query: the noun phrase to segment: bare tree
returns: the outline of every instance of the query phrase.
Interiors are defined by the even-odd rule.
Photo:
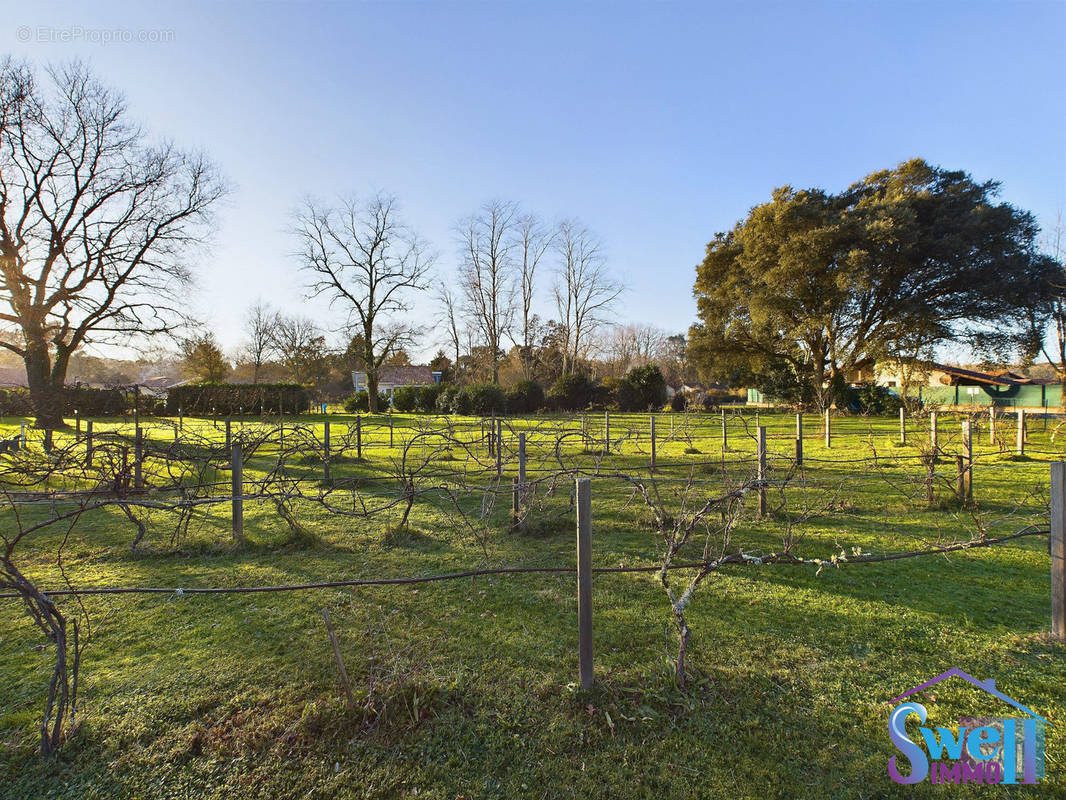
[[[201,155],[182,152],[169,144],[150,145],[141,129],[129,121],[123,96],[99,83],[82,64],[47,70],[47,87],[40,89],[30,68],[8,61],[0,65],[0,327],[0,344],[23,359],[38,426],[51,429],[62,425],[63,391],[70,357],[86,344],[125,344],[134,339],[172,332],[185,315],[185,297],[192,276],[185,262],[191,247],[205,238],[213,206],[226,190],[214,167]]]
[[[252,382],[257,384],[262,369],[274,350],[277,341],[280,315],[269,305],[258,299],[246,312],[244,331],[247,337],[243,350],[252,366]]]
[[[326,352],[325,339],[315,322],[307,317],[279,315],[276,324],[271,344],[272,349],[277,353],[278,359],[288,373],[291,380],[296,383],[306,383],[320,377],[325,368]]]
[[[610,308],[623,291],[623,287],[612,278],[607,270],[600,241],[581,223],[569,219],[559,225],[556,246],[560,259],[554,293],[560,323],[565,339],[563,373],[571,374],[585,346],[597,329],[605,323]]]
[[[405,319],[395,317],[409,310],[408,298],[412,291],[426,290],[433,260],[424,242],[399,219],[394,198],[379,195],[366,202],[346,201],[336,210],[307,202],[303,210],[297,214],[294,232],[301,245],[298,255],[302,268],[314,276],[309,289],[314,296],[326,294],[332,303],[344,307],[349,332],[358,331],[362,335],[370,411],[377,412],[379,369],[392,352],[413,342],[415,330]]]
[[[537,217],[531,214],[522,216],[518,221],[518,245],[520,253],[520,277],[519,286],[521,318],[520,340],[514,342],[519,346],[524,375],[527,380],[532,378],[534,349],[538,327],[537,316],[532,310],[536,295],[536,273],[544,257],[549,251],[555,239],[555,232],[541,223]]]
[[[438,288],[437,297],[440,307],[438,323],[446,329],[450,345],[455,353],[453,362],[456,373],[460,370],[461,342],[463,333],[459,319],[459,310],[457,298],[447,282],[442,282]]]
[[[471,323],[471,327],[488,349],[491,361],[491,380],[497,383],[501,341],[510,329],[514,317],[516,228],[520,224],[517,204],[496,200],[488,203],[476,214],[462,221],[459,227],[461,250],[460,284],[464,297],[466,313]]]

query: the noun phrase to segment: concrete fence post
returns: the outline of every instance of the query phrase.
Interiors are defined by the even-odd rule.
[[[757,479],[759,486],[758,513],[759,517],[765,517],[767,513],[766,470],[766,428],[760,425],[757,429],[757,454],[758,460],[757,475]]]
[[[20,423],[20,449],[27,449],[27,429],[26,422],[24,421]]]
[[[244,544],[243,497],[243,456],[240,442],[234,442],[231,448],[231,457],[230,464],[231,468],[232,516],[232,532],[233,540],[238,544]]]
[[[1051,569],[1052,633],[1053,637],[1059,640],[1066,640],[1066,462],[1055,462],[1050,465],[1050,535]]]
[[[996,421],[996,410],[994,404],[990,404],[988,412],[989,418],[989,423],[988,438],[989,444],[995,445],[997,441]]]
[[[591,592],[592,586],[591,548],[591,503],[590,482],[589,478],[577,478],[576,483],[576,523],[577,545],[578,597],[578,628],[579,680],[582,689],[590,689],[594,681]]]

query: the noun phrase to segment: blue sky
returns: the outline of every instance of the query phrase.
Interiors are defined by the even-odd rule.
[[[693,320],[692,279],[706,242],[783,184],[839,189],[867,173],[915,156],[1003,183],[1003,197],[1052,225],[1066,198],[1066,4],[1059,2],[728,3],[590,3],[506,2],[370,3],[21,3],[3,13],[3,50],[39,63],[80,57],[127,96],[134,115],[157,134],[208,152],[235,186],[220,214],[215,246],[199,265],[201,290],[193,302],[228,347],[238,344],[245,307],[257,298],[337,324],[321,304],[305,301],[286,229],[290,212],[304,196],[332,197],[385,190],[398,196],[408,221],[435,246],[442,276],[455,267],[454,223],[491,198],[513,199],[546,218],[578,217],[603,238],[611,267],[629,285],[617,318],[684,331]],[[102,32],[118,30],[168,41],[101,42]],[[433,304],[423,300],[418,309],[428,323]],[[438,344],[431,334],[422,351]]]

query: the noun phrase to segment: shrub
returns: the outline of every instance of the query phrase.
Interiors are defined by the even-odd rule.
[[[618,403],[621,411],[646,411],[652,408],[660,408],[666,400],[666,382],[658,366],[654,365],[632,368],[621,381],[618,388]]]
[[[347,413],[357,413],[369,411],[369,396],[366,390],[360,390],[346,398],[344,404],[344,408]],[[390,406],[389,396],[385,393],[379,392],[378,397],[378,411],[386,411]]]
[[[241,413],[248,414],[259,414],[261,410],[270,413],[303,413],[309,408],[311,400],[307,389],[298,384],[187,384],[171,388],[167,393],[166,412],[174,416],[180,410],[187,414],[207,414],[214,413],[227,416]]]
[[[864,384],[850,389],[847,394],[847,407],[852,411],[874,415],[895,415],[903,405],[903,399],[885,387],[869,384]]]
[[[453,406],[452,413],[464,415],[476,415],[503,414],[506,408],[506,398],[502,388],[495,384],[486,383],[468,385],[461,388],[457,394]]]
[[[437,401],[441,391],[441,386],[436,384],[418,387],[416,407],[419,412],[426,413],[435,413]]]
[[[670,406],[673,411],[678,412],[682,412],[686,410],[688,403],[688,397],[683,391],[677,391],[670,400]]]
[[[596,386],[586,375],[580,374],[559,377],[553,386],[549,396],[552,408],[562,411],[578,411],[585,410],[596,398]]]
[[[509,413],[516,414],[525,414],[534,412],[543,408],[545,404],[545,393],[540,384],[534,381],[524,380],[515,384],[506,394],[506,406]]]
[[[0,415],[11,416],[32,416],[33,409],[28,390],[24,389],[0,389]]]
[[[436,401],[436,412],[443,414],[447,414],[454,413],[453,409],[456,405],[457,399],[459,392],[459,388],[455,386],[447,386],[440,389]]]
[[[66,387],[64,393],[65,414],[70,414],[76,409],[80,416],[113,416],[122,414],[133,405],[132,393],[129,397],[118,389],[108,389],[77,385]],[[152,398],[141,395],[139,403],[140,412],[147,414],[154,413],[157,403]]]
[[[403,413],[409,413],[415,411],[418,404],[420,386],[404,386],[396,389],[393,393],[392,402],[393,410]]]

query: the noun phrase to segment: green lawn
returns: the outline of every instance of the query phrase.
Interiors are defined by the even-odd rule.
[[[1066,648],[1051,641],[1047,537],[1031,537],[1000,547],[872,565],[728,567],[706,579],[689,608],[691,686],[682,693],[672,681],[677,642],[668,601],[654,573],[597,574],[593,590],[597,686],[587,693],[576,688],[576,580],[572,574],[502,575],[424,584],[249,595],[88,596],[81,599],[91,636],[83,656],[78,728],[54,761],[37,759],[37,728],[54,653],[16,600],[0,600],[0,796],[13,798],[772,797],[1066,796]],[[581,420],[547,416],[505,421],[504,488],[481,518],[495,475],[476,420],[454,420],[448,457],[426,437],[427,468],[418,488],[441,485],[451,492],[421,495],[406,531],[397,531],[398,507],[371,516],[331,514],[318,502],[296,502],[294,512],[314,540],[296,538],[270,503],[245,503],[246,548],[233,549],[226,503],[197,514],[186,537],[176,537],[168,514],[153,513],[140,552],[130,553],[133,526],[114,508],[84,516],[63,548],[62,565],[75,586],[242,586],[432,574],[489,566],[572,566],[575,522],[568,508],[570,477],[549,480],[563,466],[592,476],[594,565],[655,564],[662,544],[625,476],[648,478],[648,416],[612,414],[612,453],[580,445]],[[918,549],[981,529],[995,537],[1047,520],[1048,462],[1066,457],[1066,440],[1031,419],[1028,456],[1014,457],[1014,420],[1000,420],[1000,444],[989,443],[984,421],[976,436],[973,510],[952,499],[953,460],[940,462],[935,509],[926,505],[919,457],[928,423],[914,420],[901,446],[897,419],[835,418],[832,449],[824,448],[818,418],[805,417],[805,468],[785,490],[786,506],[769,519],[757,519],[750,500],[733,534],[732,549],[779,551],[790,520],[800,556],[824,558],[857,547],[872,553]],[[887,700],[955,665],[1051,719],[1046,741],[1048,781],[1036,788],[898,786],[888,779]],[[723,450],[718,416],[659,415],[658,479],[667,495],[694,480],[702,497],[744,480],[754,470],[754,411],[730,416],[728,450]],[[363,416],[363,460],[355,459],[352,416],[331,416],[331,476],[339,487],[330,502],[385,504],[395,497],[394,464],[406,439],[446,423],[394,414],[391,449],[387,418]],[[934,726],[963,716],[1007,714],[974,688],[955,679],[922,694]],[[63,585],[55,556],[66,530],[50,528],[21,547],[18,564],[41,586]],[[540,481],[524,536],[508,530],[518,431],[526,431],[530,479]],[[767,412],[771,481],[786,476],[794,450],[795,417]],[[186,419],[181,440],[190,453],[221,446],[222,422]],[[321,614],[330,611],[356,697],[347,705]],[[312,492],[323,488],[321,457],[309,453],[283,470]],[[245,468],[247,486],[276,468],[275,442],[257,448]],[[154,451],[173,447],[173,420],[143,421]],[[950,454],[959,448],[958,419],[941,415],[941,446]],[[314,415],[287,436],[321,439],[323,417]],[[150,486],[162,483],[163,459],[151,455],[145,469]],[[597,441],[604,436],[604,415],[589,415],[584,430]],[[97,420],[95,434],[130,430],[129,421]],[[51,513],[47,504],[23,509],[25,518]],[[230,473],[220,465],[209,476],[224,485]],[[17,432],[19,420],[6,418],[0,434]],[[77,602],[64,600],[65,613],[79,615]],[[266,427],[249,420],[246,435]]]

